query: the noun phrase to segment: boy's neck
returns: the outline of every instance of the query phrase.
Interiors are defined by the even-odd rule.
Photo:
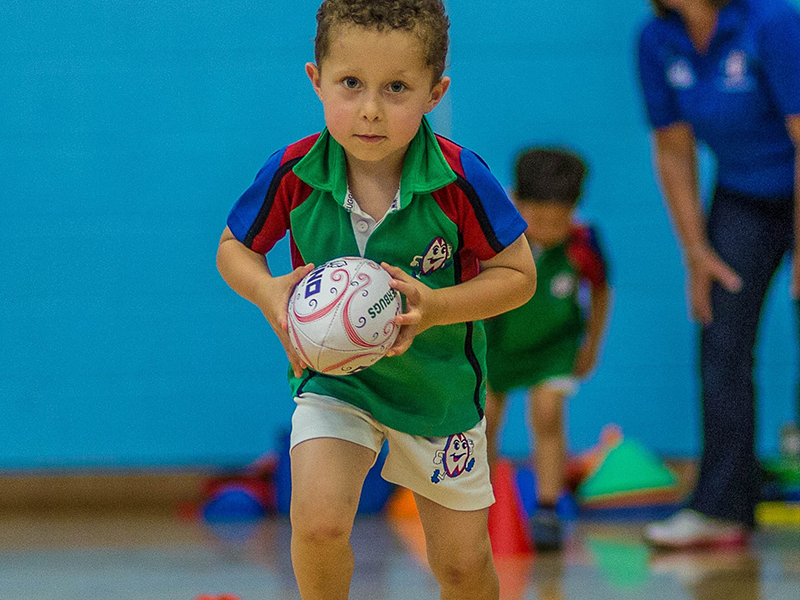
[[[405,157],[408,147],[400,153],[396,153],[377,163],[358,160],[347,154],[347,179],[350,190],[362,210],[377,220],[381,219],[386,213],[394,200],[400,185]]]

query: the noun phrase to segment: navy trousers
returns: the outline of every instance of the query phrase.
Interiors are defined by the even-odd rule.
[[[729,293],[715,282],[711,296],[713,323],[702,328],[700,339],[700,366],[703,418],[703,447],[699,476],[690,507],[709,516],[735,521],[750,526],[754,525],[754,510],[759,498],[761,482],[760,469],[755,452],[755,400],[753,376],[754,350],[762,307],[772,279],[783,258],[792,247],[793,233],[792,198],[756,198],[717,188],[711,207],[707,225],[710,244],[722,259],[740,275],[744,284],[740,293]]]

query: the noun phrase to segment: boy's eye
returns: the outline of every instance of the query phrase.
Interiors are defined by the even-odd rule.
[[[352,77],[348,77],[344,78],[343,83],[345,87],[350,89],[354,89],[358,87],[358,81],[356,78]]]
[[[389,87],[392,92],[397,93],[401,92],[405,90],[405,86],[403,83],[399,82],[392,82]]]

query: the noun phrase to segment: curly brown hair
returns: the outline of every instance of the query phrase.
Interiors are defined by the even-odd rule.
[[[336,26],[347,25],[375,28],[379,31],[399,29],[413,32],[420,38],[427,66],[433,69],[434,81],[440,80],[445,69],[449,42],[448,30],[450,24],[442,0],[324,0],[317,12],[317,31],[315,39],[315,58],[317,65],[321,65],[329,50],[332,31]]]
[[[672,11],[663,4],[662,0],[650,0],[651,5],[652,5],[655,12],[658,17],[664,17]],[[718,9],[723,7],[731,1],[729,0],[705,0],[709,5],[713,7]]]

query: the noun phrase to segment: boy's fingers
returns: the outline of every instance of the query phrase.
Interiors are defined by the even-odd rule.
[[[408,312],[398,315],[391,320],[397,325],[404,326],[418,324],[421,320],[421,314],[416,310],[412,310]]]
[[[289,359],[295,377],[301,377],[304,370],[307,366],[305,363],[294,350],[291,346],[287,351],[287,355]]]
[[[291,278],[293,282],[293,285],[295,285],[301,281],[304,277],[314,269],[314,263],[310,263],[303,266],[296,268],[291,274]]]
[[[381,266],[391,275],[395,278],[401,278],[406,273],[401,269],[385,262],[381,262]]]
[[[389,286],[398,291],[405,296],[410,303],[414,304],[419,302],[420,296],[419,290],[414,285],[398,279],[392,279]]]
[[[387,356],[397,356],[403,354],[410,346],[415,336],[415,326],[406,326],[401,328],[400,332],[395,342],[387,354]]]
[[[295,377],[298,378],[302,377],[304,366],[295,362],[291,363],[293,371]]]

